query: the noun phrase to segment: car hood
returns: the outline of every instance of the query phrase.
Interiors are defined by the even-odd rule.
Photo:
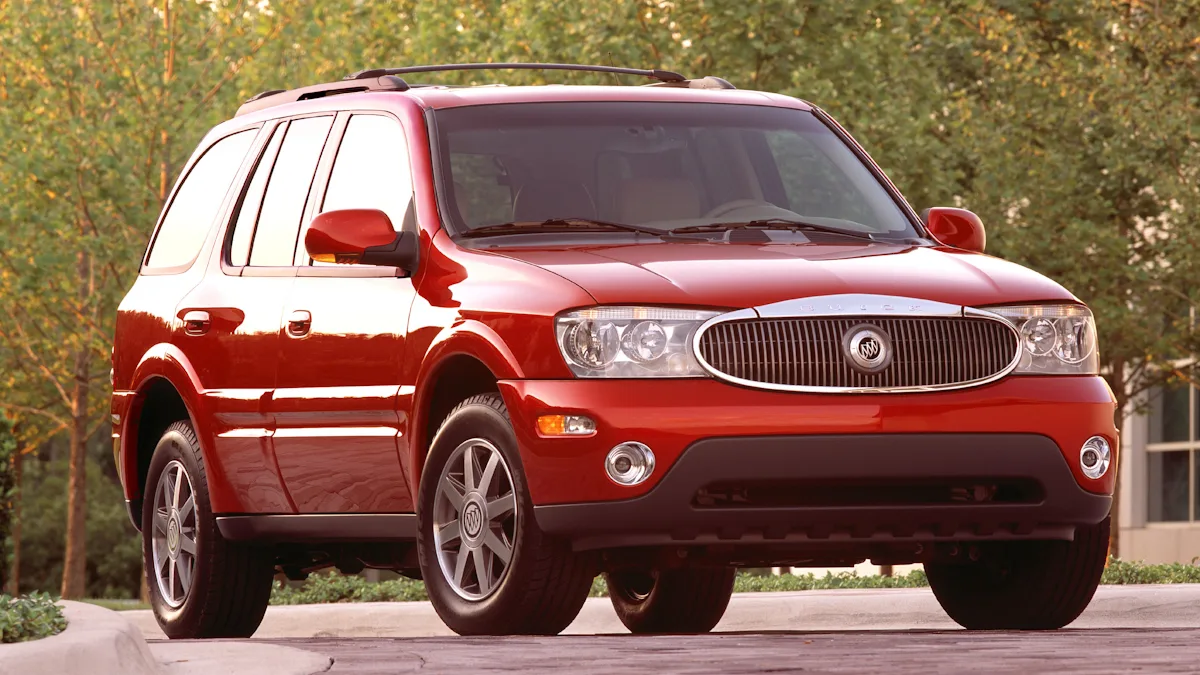
[[[578,247],[490,248],[489,252],[524,261],[569,279],[592,295],[598,304],[630,304],[685,305],[730,308],[752,307],[795,298],[854,293],[907,297],[968,306],[1039,301],[1078,301],[1064,287],[1033,271],[994,257],[947,248],[873,242],[784,244],[738,244],[719,242],[666,243]]]

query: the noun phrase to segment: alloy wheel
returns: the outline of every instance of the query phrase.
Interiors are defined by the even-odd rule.
[[[433,525],[435,545],[440,569],[451,588],[464,599],[478,601],[489,597],[503,581],[512,560],[516,538],[516,499],[512,474],[501,452],[490,442],[480,437],[463,442],[451,453],[442,470],[438,482],[438,491],[434,498]]]
[[[152,545],[154,574],[160,594],[166,604],[172,608],[180,608],[188,597],[194,576],[197,550],[196,538],[197,528],[194,487],[181,461],[173,460],[162,470],[155,490],[152,529]]]

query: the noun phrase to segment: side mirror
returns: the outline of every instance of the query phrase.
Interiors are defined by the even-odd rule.
[[[347,209],[325,212],[313,219],[305,237],[305,247],[308,254],[314,261],[345,264],[359,264],[396,267],[410,273],[415,269],[417,258],[417,235],[412,232],[395,232],[391,220],[383,211],[372,209]]]
[[[936,207],[926,210],[923,215],[926,229],[938,242],[946,246],[981,253],[985,250],[986,236],[983,224],[977,215],[968,210],[948,207]]]

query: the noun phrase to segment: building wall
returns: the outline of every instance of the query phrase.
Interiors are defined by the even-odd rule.
[[[1120,557],[1127,560],[1142,560],[1150,563],[1191,562],[1200,558],[1200,413],[1200,393],[1193,386],[1153,390],[1139,400],[1133,402],[1122,431],[1119,487]]]

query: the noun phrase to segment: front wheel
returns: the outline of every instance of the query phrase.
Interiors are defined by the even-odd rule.
[[[1055,630],[1075,620],[1089,604],[1100,582],[1107,557],[1111,521],[1107,519],[1096,525],[1078,527],[1073,541],[1013,542],[976,562],[926,564],[925,569],[932,591],[947,614],[964,628],[979,630]]]
[[[151,604],[160,629],[170,638],[249,638],[261,623],[270,597],[274,563],[269,549],[222,539],[209,502],[207,481],[200,445],[189,422],[175,422],[164,433],[155,449],[148,471],[142,516],[143,554]]]
[[[619,619],[633,633],[704,633],[712,630],[721,619],[731,598],[736,570],[732,568],[686,568],[659,572],[632,571],[610,572],[605,575],[611,600]]]
[[[483,394],[466,399],[450,413],[436,435],[420,483],[418,517],[418,551],[420,567],[432,605],[447,626],[461,635],[557,634],[574,620],[587,597],[594,574],[587,558],[572,552],[568,544],[543,534],[537,526],[514,435],[503,400],[497,394]]]

